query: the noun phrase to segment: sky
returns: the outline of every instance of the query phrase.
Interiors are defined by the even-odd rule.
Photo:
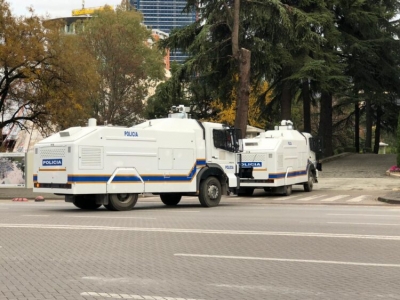
[[[46,17],[48,13],[50,18],[67,17],[72,15],[71,13],[73,9],[82,9],[82,0],[67,0],[69,1],[61,0],[6,0],[10,5],[13,15],[18,16],[27,16],[29,15],[27,7],[33,7],[37,15]],[[121,3],[121,0],[84,0],[85,4],[85,8],[96,7],[103,6],[107,4],[115,7]]]

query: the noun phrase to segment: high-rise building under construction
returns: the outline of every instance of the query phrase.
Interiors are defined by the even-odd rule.
[[[169,34],[173,28],[182,27],[193,23],[196,19],[196,12],[186,13],[182,11],[188,2],[185,0],[130,0],[130,4],[143,14],[144,24],[151,29],[157,29],[166,33]],[[171,52],[169,60],[174,61],[182,62],[186,57],[183,53],[177,52]]]

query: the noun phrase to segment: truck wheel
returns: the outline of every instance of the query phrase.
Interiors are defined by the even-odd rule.
[[[109,210],[116,211],[126,211],[130,210],[134,207],[137,202],[138,198],[138,194],[110,194],[109,197],[109,202],[107,205],[103,205]]]
[[[180,201],[182,196],[179,194],[160,194],[161,201],[166,205],[169,206],[176,206]]]
[[[94,195],[77,195],[79,196],[75,196],[75,199],[73,203],[76,207],[85,210],[94,210],[98,209],[101,205],[102,204],[96,204],[96,196]]]
[[[200,185],[199,200],[202,206],[205,207],[210,207],[217,206],[219,203],[221,199],[222,195],[221,184],[219,181],[216,177],[211,176],[206,179],[202,181]]]
[[[313,188],[313,183],[314,181],[313,176],[311,171],[308,171],[308,179],[307,184],[306,182],[303,186],[305,191],[307,192],[311,192]]]
[[[292,192],[292,185],[286,185],[288,186],[284,186],[284,190],[283,195],[286,196],[290,196]]]
[[[238,194],[238,196],[252,196],[254,191],[254,188],[240,188]]]

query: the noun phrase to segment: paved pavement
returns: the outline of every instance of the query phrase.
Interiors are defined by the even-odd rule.
[[[331,184],[336,181],[338,186],[350,186],[356,189],[363,185],[363,189],[370,189],[381,190],[382,194],[376,199],[380,201],[393,204],[400,204],[400,174],[390,173],[389,168],[396,164],[396,154],[376,155],[378,154],[354,154],[346,153],[323,160],[323,170],[321,173],[320,184],[323,185],[328,182]]]
[[[139,202],[133,211],[112,212],[102,208],[94,212],[80,210],[62,201],[49,201],[44,203],[0,201],[0,300],[102,300],[125,299],[160,300],[241,300],[245,299],[290,300],[399,300],[400,256],[400,209],[386,204],[382,207],[370,206],[283,205],[245,204],[227,204],[211,209],[203,209],[190,203],[171,208],[165,206],[159,201],[151,205]]]
[[[373,154],[359,154],[345,153],[321,160],[323,169],[320,173],[319,183],[314,186],[316,189],[323,190],[335,189],[342,190],[372,190],[382,192],[378,200],[384,202],[394,204],[400,204],[400,174],[388,174],[388,169],[392,166],[396,164],[396,154],[379,155]],[[15,198],[26,198],[33,201],[37,196],[42,196],[47,200],[63,200],[64,196],[59,196],[52,194],[34,193],[32,189],[24,188],[0,188],[0,200],[11,200]]]

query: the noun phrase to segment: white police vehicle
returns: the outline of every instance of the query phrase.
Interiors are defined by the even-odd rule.
[[[202,206],[209,207],[218,205],[223,194],[229,191],[235,192],[239,186],[238,172],[240,167],[236,164],[238,152],[241,151],[238,131],[217,123],[201,122],[189,118],[188,110],[181,104],[166,118],[150,120],[128,128],[105,126],[97,126],[95,119],[90,119],[87,127],[73,127],[58,133],[41,141],[35,145],[34,162],[33,191],[39,193],[50,193],[65,195],[65,200],[82,209],[97,209],[102,205],[111,210],[131,210],[138,200],[138,194],[149,193],[160,195],[161,201],[167,205],[177,205],[183,195],[197,195]]]
[[[303,185],[305,191],[312,191],[314,183],[318,182],[318,171],[321,170],[321,164],[317,162],[316,154],[320,141],[316,142],[309,133],[302,133],[293,129],[293,123],[290,121],[283,120],[280,126],[276,126],[274,130],[269,130],[254,138],[243,140],[243,152],[241,156],[240,185],[239,195],[244,195],[251,196],[255,189],[263,189],[266,191],[287,195],[291,194],[293,185]]]

